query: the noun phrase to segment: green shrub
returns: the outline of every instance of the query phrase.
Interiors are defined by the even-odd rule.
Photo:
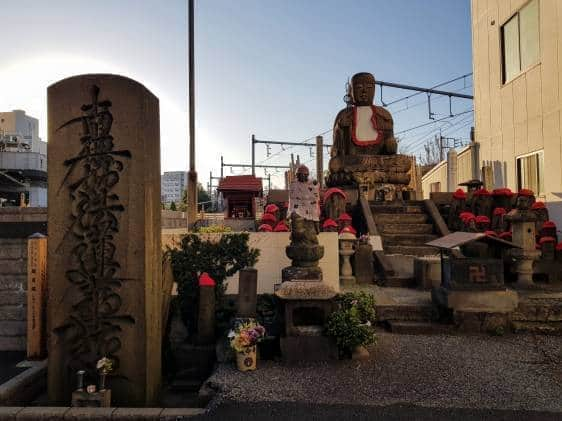
[[[209,225],[211,226],[203,227],[199,227],[197,230],[198,233],[223,233],[232,232],[232,228],[228,226],[222,225]]]
[[[215,294],[216,298],[216,321],[219,329],[227,325],[228,321],[235,311],[235,307],[225,300],[226,278],[236,274],[241,268],[253,266],[257,261],[259,254],[259,250],[249,248],[248,243],[249,237],[248,233],[224,234],[217,242],[203,241],[197,235],[189,234],[182,239],[179,249],[171,249],[172,266],[175,279],[178,285],[178,295],[181,314],[190,336],[194,335],[197,331],[199,291],[198,279],[202,272],[207,272],[216,282]]]
[[[369,345],[375,342],[374,324],[375,318],[374,297],[364,292],[358,293],[347,293],[340,295],[337,299],[338,309],[329,316],[325,328],[326,334],[334,338],[341,355],[345,356],[349,356],[356,347]]]

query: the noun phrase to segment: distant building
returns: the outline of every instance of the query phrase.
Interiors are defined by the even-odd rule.
[[[23,110],[16,110],[9,112],[0,112],[0,206],[19,206],[23,196],[27,205],[33,207],[47,207],[47,143],[42,141],[39,137],[39,123],[37,119],[27,115]]]
[[[168,205],[173,202],[177,205],[182,201],[183,193],[187,188],[187,172],[183,171],[173,171],[171,172],[165,172],[161,177],[161,202]]]

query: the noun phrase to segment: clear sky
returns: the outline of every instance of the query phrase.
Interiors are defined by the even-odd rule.
[[[260,139],[303,141],[331,128],[336,114],[345,105],[342,100],[346,79],[356,72],[370,71],[380,80],[426,87],[472,72],[469,0],[196,0],[196,101],[197,163],[200,180],[206,185],[211,169],[214,176],[219,175],[221,153],[227,163],[250,163],[250,134]],[[2,27],[0,70],[0,111],[23,109],[40,120],[40,134],[46,139],[46,89],[48,85],[70,75],[101,72],[120,73],[140,81],[161,99],[161,165],[163,171],[186,169],[188,160],[187,133],[187,35],[186,0],[17,0],[0,0]],[[423,143],[441,129],[444,135],[467,139],[473,115],[468,114],[400,134],[403,148],[413,154],[421,152]],[[394,116],[396,133],[429,122],[427,115],[427,96],[423,94],[388,107]],[[277,146],[271,146],[272,157],[267,158],[265,145],[257,145],[257,161],[286,165],[290,152],[301,155],[303,163],[311,159],[310,150],[301,147],[282,150]],[[449,115],[448,100],[434,97],[431,105],[437,119]],[[472,78],[441,88],[471,94]],[[383,98],[386,103],[413,92],[384,88]],[[472,101],[453,100],[453,113],[472,109]],[[243,173],[241,169],[225,169],[225,175]],[[281,186],[282,178],[274,173],[273,183]],[[331,133],[327,133],[324,140],[331,143]],[[375,102],[381,105],[379,90]]]

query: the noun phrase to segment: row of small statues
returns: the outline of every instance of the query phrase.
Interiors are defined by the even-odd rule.
[[[448,217],[448,227],[453,231],[479,232],[498,237],[507,241],[512,241],[511,220],[516,212],[525,212],[530,220],[534,221],[535,229],[536,248],[542,251],[542,258],[553,259],[558,253],[562,259],[562,243],[558,243],[557,227],[554,222],[549,220],[549,213],[543,201],[537,201],[532,190],[522,189],[515,194],[508,188],[497,189],[491,192],[482,188],[467,194],[461,188],[453,193],[453,198]]]

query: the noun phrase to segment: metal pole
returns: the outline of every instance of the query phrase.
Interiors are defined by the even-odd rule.
[[[252,134],[251,138],[251,142],[252,164],[252,176],[255,176],[255,136],[256,135]]]
[[[317,175],[317,179],[319,186],[321,190],[323,186],[323,137],[321,136],[317,136],[316,139],[316,161]]]
[[[195,163],[195,145],[196,141],[195,134],[195,85],[194,62],[194,0],[188,0],[188,34],[189,38],[188,43],[188,64],[189,98],[189,163],[188,186],[188,224],[191,225],[196,221],[198,205],[197,204],[197,175]]]
[[[221,154],[221,174],[220,178],[223,179],[224,177],[223,171],[224,165],[223,157]]]

